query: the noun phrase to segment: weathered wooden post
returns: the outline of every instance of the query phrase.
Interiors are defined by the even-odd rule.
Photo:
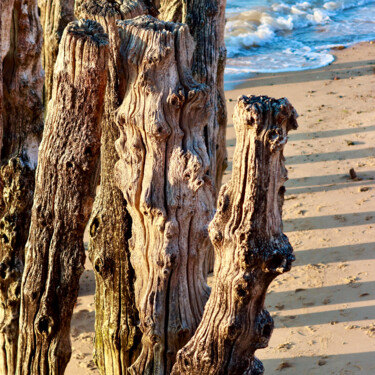
[[[44,92],[44,103],[46,110],[52,95],[54,68],[58,53],[60,41],[64,30],[68,23],[74,20],[74,4],[75,0],[38,0],[38,4],[40,11],[40,17],[43,30],[43,39],[42,62],[45,73]]]
[[[104,0],[77,0],[75,4],[75,13],[78,18],[85,18],[92,19],[100,23],[109,37],[108,75],[102,122],[100,181],[100,188],[95,200],[89,224],[89,256],[93,266],[96,281],[95,304],[95,340],[94,359],[102,375],[114,375],[127,374],[127,368],[134,362],[140,351],[140,332],[137,326],[138,320],[138,313],[135,306],[134,291],[134,272],[130,263],[128,241],[131,235],[131,222],[123,195],[116,185],[114,179],[114,167],[119,158],[116,152],[114,144],[119,137],[119,133],[116,123],[116,111],[123,100],[125,80],[120,60],[120,39],[116,21],[128,19],[155,11],[143,2],[130,0],[111,2]]]
[[[225,14],[226,0],[194,0],[190,1],[178,0],[158,0],[160,14],[158,18],[165,21],[182,22],[187,24],[195,42],[192,70],[194,79],[209,86],[211,104],[214,109],[209,116],[205,125],[205,139],[210,158],[210,174],[214,176],[217,193],[220,188],[223,174],[227,166],[227,156],[225,144],[226,121],[227,123],[223,78],[226,55],[224,40]]]
[[[26,249],[25,269],[22,283],[21,300],[20,332],[18,346],[17,375],[56,375],[63,374],[71,354],[69,329],[73,308],[77,298],[80,276],[83,270],[85,255],[83,244],[83,233],[91,211],[96,184],[94,176],[100,148],[100,123],[106,84],[107,66],[108,38],[100,25],[93,21],[79,21],[70,23],[64,31],[54,73],[54,83],[51,102],[51,109],[47,116],[45,129],[39,153],[31,226]]]
[[[24,250],[29,228],[34,187],[34,174],[37,161],[37,152],[43,128],[42,99],[43,74],[40,59],[42,40],[42,32],[35,0],[1,0],[0,25],[0,149],[1,153],[0,182],[0,373],[6,375],[14,375],[17,351],[19,307],[20,301],[20,290],[24,259]]]
[[[194,0],[190,1],[178,0],[159,0],[160,19],[167,21],[182,22],[187,24],[195,43],[192,64],[193,79],[208,86],[209,92],[210,107],[213,108],[204,125],[204,136],[210,160],[209,174],[214,183],[215,199],[220,189],[224,172],[227,167],[226,137],[227,115],[224,91],[224,71],[226,56],[226,50],[224,40],[225,14],[226,0]],[[206,273],[212,271],[214,263],[214,251],[210,245],[205,264]]]
[[[121,52],[126,79],[125,97],[117,113],[120,137],[115,143],[120,159],[116,165],[117,182],[127,202],[132,221],[132,237],[129,242],[131,261],[135,271],[135,294],[142,334],[142,352],[130,369],[131,374],[167,374],[171,371],[177,351],[189,340],[200,321],[209,292],[205,279],[203,264],[207,247],[207,227],[214,210],[214,196],[212,180],[209,176],[210,162],[202,128],[211,112],[207,86],[197,83],[191,76],[190,64],[194,45],[186,25],[163,22],[149,16],[142,16],[129,21],[120,21],[122,46]]]
[[[201,322],[192,339],[177,355],[177,361],[173,368],[172,375],[188,374],[193,375],[255,375],[263,373],[263,364],[253,356],[256,350],[267,346],[273,329],[273,320],[263,306],[267,289],[270,283],[276,276],[289,270],[294,259],[293,250],[287,238],[282,231],[282,209],[285,189],[283,185],[287,178],[287,171],[284,164],[283,149],[287,141],[288,130],[297,129],[296,112],[286,99],[275,100],[267,97],[244,96],[239,99],[234,116],[234,122],[237,138],[237,143],[234,157],[232,178],[220,191],[217,212],[208,230],[216,252],[215,269],[215,282]]]

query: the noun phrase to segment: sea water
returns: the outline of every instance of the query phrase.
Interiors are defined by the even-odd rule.
[[[306,1],[286,0],[282,1],[238,0],[227,0],[225,38],[228,56],[225,74],[226,88],[232,88],[234,84],[252,73],[270,73],[305,70],[317,68],[330,64],[334,59],[329,49],[339,45],[347,46],[354,43],[375,39],[375,0],[342,0],[330,1],[314,0]]]

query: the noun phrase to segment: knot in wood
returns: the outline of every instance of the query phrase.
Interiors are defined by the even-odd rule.
[[[268,311],[264,308],[257,316],[255,320],[255,335],[254,340],[256,344],[256,349],[266,348],[267,347],[274,328],[274,322]]]
[[[271,242],[270,246],[267,250],[262,252],[264,259],[264,271],[276,274],[280,274],[290,271],[292,263],[295,259],[292,246],[290,244],[288,239],[285,235],[281,235],[280,238],[274,238]]]
[[[233,318],[235,319],[223,325],[220,329],[222,337],[224,337],[229,340],[233,341],[237,338],[239,334],[241,329],[241,325],[237,318]]]
[[[291,104],[286,98],[282,98],[277,101],[274,105],[276,122],[280,127],[285,123],[287,133],[291,130],[296,130],[298,127],[297,119],[298,115],[295,109]]]
[[[35,325],[38,333],[39,334],[43,336],[48,337],[52,335],[54,329],[55,323],[52,317],[50,316],[44,315],[40,317],[37,320]]]
[[[272,127],[267,133],[265,138],[268,145],[271,153],[282,150],[282,149],[285,145],[287,142],[287,134],[285,133],[284,132],[282,128],[278,127]]]
[[[185,96],[184,96],[182,91],[180,90],[178,93],[172,92],[168,95],[167,99],[167,103],[176,109],[181,109],[185,101]]]

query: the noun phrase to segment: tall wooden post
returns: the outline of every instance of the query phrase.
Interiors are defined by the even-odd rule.
[[[93,266],[96,284],[95,301],[95,338],[94,359],[102,375],[124,375],[128,373],[127,368],[135,361],[140,351],[140,331],[138,325],[138,313],[135,305],[134,290],[134,272],[130,262],[130,257],[128,241],[131,235],[131,220],[126,208],[126,202],[121,191],[117,187],[114,180],[114,167],[119,158],[116,152],[114,144],[119,137],[119,131],[116,124],[116,111],[123,100],[125,79],[120,56],[120,39],[116,21],[128,19],[155,11],[142,1],[127,0],[114,2],[103,0],[77,0],[75,4],[75,13],[78,18],[85,18],[92,19],[100,23],[109,37],[108,74],[103,116],[102,121],[102,128],[100,166],[100,188],[95,200],[89,224],[89,256]]]
[[[215,267],[215,282],[201,322],[192,339],[178,354],[176,363],[173,368],[172,375],[257,375],[263,373],[263,364],[253,356],[256,350],[267,346],[273,329],[273,320],[263,306],[268,286],[275,277],[289,270],[294,259],[293,250],[287,238],[282,231],[282,209],[285,189],[283,185],[287,178],[283,152],[289,130],[297,128],[296,112],[286,99],[275,100],[267,97],[244,96],[239,99],[234,116],[234,122],[237,138],[237,143],[234,157],[232,178],[220,191],[217,211],[208,231],[216,252]]]
[[[99,154],[101,133],[100,126],[106,84],[108,39],[101,26],[93,21],[77,21],[68,25],[63,35],[54,73],[54,83],[51,102],[51,109],[48,114],[39,154],[31,225],[26,250],[26,260],[21,292],[21,309],[17,364],[17,375],[63,375],[71,354],[70,333],[70,323],[74,305],[77,299],[80,276],[84,268],[85,253],[83,243],[83,235],[91,210],[96,186],[94,177]]]
[[[120,22],[123,66],[127,79],[124,99],[117,113],[120,136],[115,145],[120,158],[116,165],[117,182],[127,202],[132,221],[132,237],[129,242],[132,264],[135,271],[135,294],[142,334],[142,352],[130,369],[131,374],[167,374],[171,371],[177,351],[190,339],[200,321],[209,292],[205,279],[203,264],[207,247],[207,226],[213,214],[214,200],[212,181],[208,175],[210,162],[204,138],[203,127],[211,110],[207,86],[198,83],[192,78],[190,66],[194,45],[186,25],[163,22],[151,17],[142,16],[129,21]]]
[[[42,40],[42,31],[40,25],[36,0],[1,0],[0,25],[0,149],[1,153],[0,180],[0,373],[6,375],[14,375],[16,368],[20,291],[24,260],[24,251],[29,229],[34,186],[34,174],[37,161],[38,148],[43,130],[42,99],[43,74],[40,59]]]
[[[181,0],[159,0],[160,19],[169,21],[186,23],[195,43],[192,64],[192,72],[195,80],[206,85],[209,89],[210,106],[212,110],[204,125],[204,137],[210,160],[209,174],[214,182],[215,199],[220,189],[224,172],[227,167],[226,137],[227,115],[224,91],[224,70],[226,58],[226,50],[224,40],[225,14],[226,0],[193,0],[189,1]],[[214,258],[214,251],[210,245],[205,264],[205,268],[207,273],[213,270]]]

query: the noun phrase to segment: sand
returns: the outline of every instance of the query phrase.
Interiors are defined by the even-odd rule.
[[[259,75],[240,83],[237,89],[226,92],[229,116],[227,139],[229,165],[224,180],[230,179],[232,158],[236,141],[231,117],[237,97],[243,94],[265,95],[288,98],[299,114],[299,129],[291,134],[285,151],[289,177],[284,208],[284,228],[295,250],[296,260],[290,272],[277,278],[270,287],[265,304],[275,320],[275,329],[268,348],[256,353],[266,366],[265,374],[312,375],[328,375],[375,374],[375,266],[375,43],[362,43],[346,49],[334,51],[336,59],[333,64],[322,69],[293,73]],[[94,298],[95,284],[92,268],[87,260],[87,269],[82,276],[80,294],[72,322],[72,334],[73,356],[66,373],[70,375],[98,374],[91,356],[94,333]],[[350,179],[350,168],[355,170],[358,179]]]

